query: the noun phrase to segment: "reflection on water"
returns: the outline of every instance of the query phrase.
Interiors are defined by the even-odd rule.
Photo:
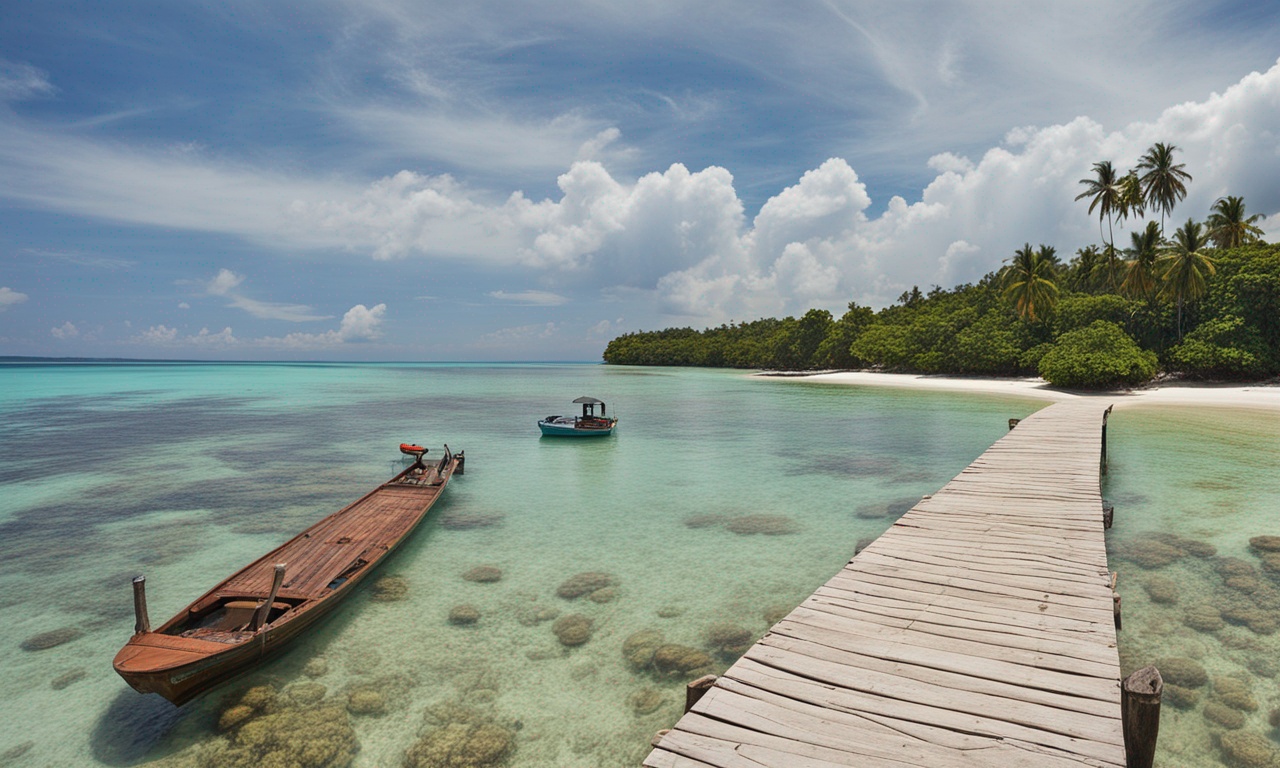
[[[1005,431],[1006,420],[1035,411],[1035,402],[760,381],[727,372],[617,369],[599,366],[187,365],[0,369],[0,565],[0,760],[16,765],[441,765],[460,755],[471,765],[623,766],[639,764],[653,734],[679,717],[688,678],[721,669],[922,494],[933,492]],[[1208,421],[1180,411],[1115,413],[1107,497],[1117,501],[1116,526],[1110,535],[1126,611],[1120,649],[1127,669],[1167,657],[1185,675],[1162,731],[1162,765],[1214,765],[1228,749],[1247,753],[1248,739],[1215,737],[1243,715],[1237,734],[1267,735],[1275,697],[1274,575],[1247,541],[1268,531],[1279,496],[1275,418]],[[468,466],[405,548],[321,627],[279,658],[179,710],[129,690],[110,669],[110,659],[132,630],[129,577],[146,571],[152,618],[161,621],[215,582],[388,476],[400,441],[467,450]],[[622,420],[615,437],[589,441],[541,439],[535,421],[584,393],[603,398]]]

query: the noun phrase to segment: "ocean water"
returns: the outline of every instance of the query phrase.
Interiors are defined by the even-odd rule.
[[[430,765],[441,754],[504,755],[507,766],[635,766],[647,752],[650,737],[679,718],[687,675],[634,668],[623,655],[624,642],[640,631],[681,647],[697,673],[722,671],[735,657],[728,635],[760,636],[771,613],[789,610],[843,565],[860,540],[877,535],[920,496],[935,491],[1004,433],[1008,417],[1024,417],[1042,405],[1035,400],[783,382],[723,371],[567,365],[135,364],[0,367],[0,682],[0,766],[254,766],[268,750],[311,765],[354,752],[353,766]],[[1242,730],[1267,736],[1275,689],[1276,636],[1267,634],[1272,578],[1248,546],[1249,537],[1280,532],[1280,418],[1231,410],[1131,409],[1112,415],[1111,468],[1103,492],[1118,505],[1111,543],[1125,609],[1120,651],[1126,670],[1173,656],[1185,676],[1202,667],[1211,683],[1186,687],[1184,709],[1166,705],[1161,734],[1161,765],[1220,765],[1221,699],[1244,707]],[[375,574],[408,588],[401,600],[379,601],[371,578],[321,627],[282,656],[180,709],[127,688],[109,664],[133,629],[129,578],[146,574],[152,624],[159,624],[222,578],[378,484],[399,468],[397,445],[406,441],[467,451],[468,465],[408,544]],[[586,441],[540,438],[534,422],[585,394],[602,398],[622,421],[615,437]],[[559,585],[584,571],[610,574],[614,590],[568,601],[556,595]],[[590,640],[569,648],[556,639],[555,622],[575,613],[590,621]],[[260,707],[250,725],[228,729],[229,713],[246,700]],[[457,605],[472,605],[481,617],[469,627],[446,620]],[[482,584],[462,577],[478,565],[501,569],[501,580]],[[22,647],[53,632],[66,642],[34,651]],[[1205,607],[1234,607],[1215,629]],[[380,713],[362,714],[354,701],[374,701]],[[326,718],[299,714],[320,706]]]

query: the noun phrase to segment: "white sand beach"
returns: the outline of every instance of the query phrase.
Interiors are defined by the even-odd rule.
[[[1186,382],[1166,382],[1133,389],[1098,392],[1068,391],[1053,388],[1040,378],[1023,378],[1001,379],[957,376],[880,373],[865,371],[845,371],[780,377],[784,380],[941,391],[954,391],[1012,396],[1024,396],[1056,402],[1083,397],[1105,397],[1113,399],[1117,408],[1151,405],[1201,406],[1280,410],[1280,385],[1270,384],[1226,385]]]

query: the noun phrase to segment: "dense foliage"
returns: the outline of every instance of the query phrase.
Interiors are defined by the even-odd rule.
[[[1028,295],[1001,273],[991,273],[977,283],[923,293],[915,288],[878,313],[852,303],[840,318],[815,308],[799,318],[765,319],[697,331],[691,327],[625,334],[608,343],[603,360],[615,364],[703,366],[795,370],[870,368],[887,371],[987,375],[1041,375],[1059,386],[1092,387],[1139,383],[1154,376],[1158,366],[1169,372],[1210,379],[1258,379],[1280,374],[1280,245],[1253,244],[1222,250],[1194,244],[1190,252],[1212,259],[1213,272],[1204,271],[1202,292],[1160,289],[1161,282],[1130,281],[1145,290],[1121,292],[1125,262],[1110,270],[1105,250],[1083,249],[1067,264],[1058,263],[1049,249],[1019,251],[1023,276],[1054,280],[1059,292],[1050,306],[1043,293],[1021,306],[1037,310],[1020,314],[1018,299]],[[1183,274],[1157,264],[1156,274]],[[1179,343],[1179,303],[1184,337]],[[1041,261],[1052,265],[1052,279]]]

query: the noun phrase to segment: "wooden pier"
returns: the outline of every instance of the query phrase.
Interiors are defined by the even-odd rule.
[[[1125,766],[1112,584],[1106,558],[1099,480],[1106,403],[1085,399],[1052,405],[1023,420],[941,490],[922,501],[779,623],[723,674],[671,730],[662,735],[643,764],[652,768],[722,766],[807,768],[937,766]]]

